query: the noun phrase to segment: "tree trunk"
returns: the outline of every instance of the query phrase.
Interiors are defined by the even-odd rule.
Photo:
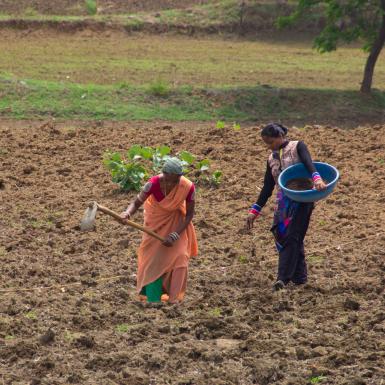
[[[385,40],[385,0],[381,0],[381,8],[383,13],[382,20],[382,24],[378,35],[373,45],[365,66],[364,77],[362,82],[360,91],[364,93],[370,93],[371,91],[374,70],[376,62],[384,44]]]

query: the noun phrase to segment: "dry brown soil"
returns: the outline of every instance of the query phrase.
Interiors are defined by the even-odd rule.
[[[332,163],[340,170],[342,177],[334,193],[316,206],[306,241],[310,281],[305,287],[290,287],[276,295],[270,291],[276,272],[277,259],[269,229],[272,215],[273,199],[251,235],[242,230],[247,207],[254,200],[261,184],[268,152],[261,143],[256,127],[243,126],[239,132],[228,129],[219,130],[209,123],[110,123],[11,121],[0,122],[0,255],[1,259],[0,304],[0,371],[2,384],[200,384],[255,384],[298,385],[311,383],[357,385],[381,385],[385,380],[384,215],[384,146],[385,126],[358,127],[353,130],[315,126],[291,130],[292,138],[306,140],[315,159]],[[95,200],[117,211],[122,210],[134,195],[118,193],[100,159],[106,149],[125,151],[133,143],[148,145],[170,144],[175,151],[186,149],[201,157],[210,157],[215,167],[224,171],[224,181],[217,190],[199,185],[195,223],[199,237],[200,253],[191,263],[189,283],[185,303],[179,307],[161,306],[146,307],[135,300],[135,250],[140,240],[140,233],[129,230],[103,215],[98,215],[96,232],[84,233],[79,232],[79,221],[89,201]]]

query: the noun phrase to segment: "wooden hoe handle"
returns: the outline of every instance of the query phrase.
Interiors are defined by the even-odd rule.
[[[155,232],[148,228],[138,224],[132,221],[122,219],[120,215],[104,206],[97,204],[97,208],[104,213],[111,216],[119,222],[125,224],[142,231],[152,236],[162,242],[166,241],[165,240],[162,236],[159,235]]]

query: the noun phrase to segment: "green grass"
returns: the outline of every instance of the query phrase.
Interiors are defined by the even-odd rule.
[[[25,8],[22,14],[0,14],[0,20],[8,20],[16,18],[27,20],[36,20],[41,22],[64,21],[71,21],[70,17],[76,17],[77,21],[85,20],[108,21],[115,25],[122,26],[138,30],[144,29],[147,23],[165,26],[170,29],[187,26],[198,31],[207,29],[212,30],[232,32],[239,29],[242,20],[252,34],[255,29],[271,31],[278,16],[286,15],[288,7],[294,8],[294,1],[289,1],[284,8],[274,0],[256,0],[252,2],[247,2],[242,8],[240,0],[218,0],[182,9],[170,9],[147,12],[128,13],[120,11],[109,10],[110,14],[98,14],[97,0],[84,0],[84,5],[79,4],[75,7],[63,8],[60,15],[43,15],[33,8],[29,7]],[[314,15],[305,22],[300,21],[295,27],[301,31],[305,27],[310,30],[318,27],[319,15]],[[76,14],[75,16],[67,16],[67,13],[71,15]],[[87,15],[83,15],[85,9]]]
[[[170,85],[166,82],[161,80],[157,80],[157,81],[150,84],[148,88],[148,92],[150,95],[164,97],[170,95],[171,91]]]
[[[350,121],[358,120],[379,121],[383,118],[382,112],[385,107],[385,93],[377,92],[368,97],[354,91],[319,90],[315,89],[281,89],[261,87],[241,87],[208,89],[187,87],[169,87],[167,95],[150,94],[147,86],[111,85],[79,84],[52,82],[33,80],[19,80],[7,77],[0,79],[0,116],[23,119],[54,117],[64,119],[95,120],[105,119],[110,120],[150,120],[161,119],[173,121],[193,120],[208,121],[220,121],[222,127],[225,121],[229,123],[254,120],[284,119],[285,121],[328,122],[331,117],[335,120]]]
[[[84,0],[84,8],[87,12],[87,16],[82,15],[83,11],[81,6],[77,8],[76,16],[79,20],[92,17],[96,20],[100,20],[100,18],[108,18],[117,24],[123,24],[127,17],[133,17],[137,20],[142,23],[149,21],[153,23],[170,25],[188,25],[194,27],[211,27],[238,24],[240,20],[241,11],[240,2],[237,0],[229,0],[213,1],[203,5],[198,5],[184,9],[174,9],[160,10],[154,17],[154,12],[147,12],[127,13],[123,12],[106,15],[97,15],[97,0]],[[282,8],[273,1],[255,1],[254,4],[248,4],[244,11],[244,18],[249,22],[257,16],[255,21],[260,24],[262,20],[272,25],[277,15],[282,14]],[[59,15],[41,15],[38,11],[31,7],[26,7],[21,15],[3,14],[3,18],[16,18],[31,19],[45,21],[53,20],[53,17],[67,17],[65,10]],[[68,13],[73,14],[75,10],[72,6]]]
[[[187,24],[193,26],[200,27],[220,25],[227,25],[239,22],[240,16],[240,4],[238,0],[221,0],[223,1],[212,2],[199,6],[191,7],[187,10],[183,9],[173,9],[161,11],[159,13],[159,22],[167,24]],[[272,8],[277,9],[276,4],[271,4]],[[254,6],[260,8],[261,4],[259,3]],[[272,19],[271,13],[269,18]]]
[[[0,43],[0,81],[0,116],[22,119],[54,117],[64,119],[99,120],[150,120],[161,119],[173,121],[187,120],[220,121],[222,126],[230,127],[236,122],[255,120],[283,120],[297,123],[362,122],[382,122],[385,97],[384,91],[375,91],[372,96],[365,96],[357,92],[366,56],[359,48],[341,47],[337,52],[321,55],[311,49],[311,40],[300,36],[291,39],[273,37],[259,41],[204,39],[169,36],[138,36],[128,39],[126,35],[114,34],[96,39],[77,34],[50,34],[21,36],[15,32],[8,31]],[[385,83],[385,74],[379,70],[385,62],[384,54],[378,60],[374,86]],[[236,124],[234,130],[240,129]]]
[[[95,0],[85,0],[85,6],[88,14],[91,15],[96,15],[97,13],[97,1]]]
[[[267,40],[251,41],[239,40],[199,39],[171,36],[144,36],[127,39],[127,35],[121,34],[105,36],[99,39],[87,38],[78,34],[48,34],[37,37],[28,35],[22,38],[16,33],[8,31],[7,36],[0,39],[0,52],[5,52],[0,57],[0,73],[8,73],[20,78],[44,80],[60,82],[65,81],[84,84],[93,83],[101,84],[124,83],[132,85],[149,85],[160,80],[170,85],[186,85],[204,87],[226,87],[267,85],[285,88],[310,88],[348,90],[357,90],[362,77],[366,54],[356,47],[342,47],[336,52],[321,55],[311,49],[312,40],[298,36],[291,39],[275,36]],[[379,69],[385,65],[385,54],[379,57],[374,80],[374,87],[385,84],[385,73]]]
[[[29,17],[34,17],[38,16],[38,12],[33,8],[31,7],[27,7],[24,11],[23,16],[28,18]]]
[[[45,22],[43,21],[56,22],[77,22],[82,21],[86,19],[91,19],[90,16],[84,17],[86,16],[68,15],[51,15],[41,14],[36,11],[32,9],[26,9],[24,14],[22,16],[18,15],[13,15],[4,13],[0,13],[0,21],[7,21],[16,19],[20,19],[28,21],[38,21]],[[108,21],[112,18],[108,16],[96,15],[91,18],[97,21]]]

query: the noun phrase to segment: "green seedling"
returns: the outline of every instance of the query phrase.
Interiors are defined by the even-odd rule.
[[[210,313],[213,317],[220,317],[221,315],[221,309],[219,308],[215,308],[211,310]]]
[[[225,128],[225,124],[224,122],[219,120],[219,121],[216,122],[216,128],[219,129],[223,129]]]
[[[326,377],[321,375],[322,376],[318,376],[312,377],[310,379],[310,384],[318,384],[322,382],[322,381],[326,379]]]
[[[29,311],[29,312],[25,314],[25,317],[32,320],[36,320],[37,319],[37,315],[35,311]]]
[[[239,256],[239,259],[238,257],[240,263],[245,264],[248,262],[248,258],[247,257],[242,255],[243,256]]]
[[[130,327],[128,324],[122,323],[124,324],[118,324],[115,329],[117,332],[121,333],[125,333],[129,331]]]

